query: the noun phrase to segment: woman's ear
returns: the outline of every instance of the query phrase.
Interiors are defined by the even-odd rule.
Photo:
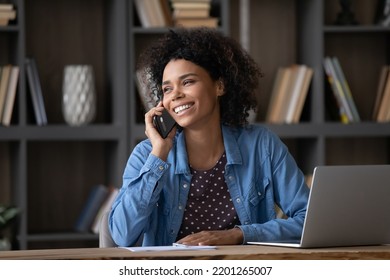
[[[217,85],[217,96],[221,96],[225,94],[224,85],[223,81],[219,79],[217,82],[216,87]]]

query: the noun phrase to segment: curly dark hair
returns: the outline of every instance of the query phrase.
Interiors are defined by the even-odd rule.
[[[246,126],[248,123],[249,110],[257,108],[257,102],[255,92],[259,84],[259,78],[262,77],[262,73],[258,65],[248,53],[241,47],[239,43],[230,37],[226,36],[214,29],[203,27],[197,28],[180,28],[170,31],[142,52],[138,63],[137,68],[143,70],[143,77],[147,77],[146,82],[150,89],[149,94],[151,99],[162,99],[162,94],[161,90],[162,78],[165,67],[171,60],[184,59],[193,63],[201,67],[206,70],[213,81],[222,80],[224,87],[224,94],[220,99],[221,122],[226,125],[234,127]]]

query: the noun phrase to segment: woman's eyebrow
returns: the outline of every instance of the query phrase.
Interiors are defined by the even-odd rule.
[[[179,75],[179,80],[182,80],[190,76],[199,76],[195,73],[187,73],[185,74],[184,74],[180,76]],[[163,81],[162,85],[165,85],[170,83],[170,80],[165,80],[167,81]]]

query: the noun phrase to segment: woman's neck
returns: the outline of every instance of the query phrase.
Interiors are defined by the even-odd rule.
[[[220,126],[216,127],[217,128],[206,127],[199,130],[185,130],[186,147],[189,161],[189,163],[194,169],[201,170],[206,170],[210,169],[215,166],[215,165],[222,155],[224,151],[224,146],[223,139],[222,130]]]

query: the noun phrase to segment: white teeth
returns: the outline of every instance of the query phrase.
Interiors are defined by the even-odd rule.
[[[187,105],[182,105],[175,108],[174,111],[176,114],[180,113],[182,111],[187,109],[191,107],[190,105],[186,104]]]

